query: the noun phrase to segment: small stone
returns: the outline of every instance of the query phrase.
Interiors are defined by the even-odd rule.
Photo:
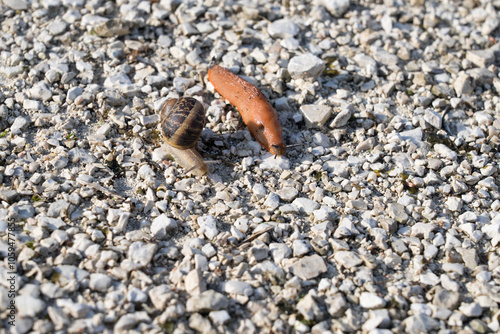
[[[290,267],[290,272],[296,276],[304,280],[312,279],[318,276],[327,271],[327,268],[323,259],[320,255],[315,254],[311,256],[307,256],[296,262]]]
[[[442,123],[442,118],[440,114],[435,111],[430,109],[426,109],[424,117],[425,121],[426,121],[432,126],[438,129],[441,129]]]
[[[127,74],[123,72],[118,73],[110,76],[105,79],[104,83],[104,87],[108,88],[117,89],[121,89],[122,87],[126,87],[132,85],[132,83],[130,79],[127,75]]]
[[[331,107],[324,105],[303,105],[299,108],[305,120],[307,128],[319,128],[323,126],[327,121],[332,114]]]
[[[461,72],[455,80],[453,84],[453,86],[457,96],[460,97],[464,95],[465,94],[472,94],[475,88],[475,84],[474,81],[471,76],[467,75],[465,72]]]
[[[17,11],[22,11],[28,9],[29,5],[29,3],[25,0],[3,0],[3,4],[4,4],[11,9]]]
[[[447,199],[445,205],[446,203],[446,206],[450,211],[459,212],[461,211],[463,203],[463,201],[461,198],[455,197],[452,196]]]
[[[292,202],[292,206],[293,205],[299,209],[299,211],[301,211],[307,214],[312,214],[315,210],[319,209],[320,205],[319,203],[313,200],[306,198],[297,198]]]
[[[218,311],[213,311],[209,313],[209,317],[216,326],[220,326],[224,325],[230,321],[231,320],[231,316],[229,314],[226,310],[222,310]]]
[[[48,25],[48,29],[51,34],[55,36],[59,35],[65,32],[68,26],[68,25],[66,22],[62,21],[53,21]]]
[[[428,270],[426,271],[420,275],[420,282],[423,284],[427,285],[434,286],[440,283],[440,277],[433,273],[432,271]]]
[[[176,221],[172,218],[168,218],[165,214],[161,214],[161,215],[154,219],[151,228],[151,233],[160,240],[168,239],[174,236],[178,231],[178,225]]]
[[[128,258],[134,263],[142,267],[147,266],[152,260],[154,253],[156,252],[157,246],[156,244],[146,244],[141,241],[136,241],[129,246],[128,253]]]
[[[330,124],[331,129],[332,128],[340,128],[346,126],[348,122],[352,116],[352,113],[350,109],[344,109],[337,114],[334,119]]]
[[[210,215],[208,216],[199,217],[197,220],[198,225],[200,226],[199,233],[204,234],[207,239],[212,240],[217,236],[219,232],[218,231],[215,218]]]
[[[402,322],[405,324],[405,333],[414,334],[429,333],[440,328],[439,322],[427,315],[423,313],[419,313],[407,318]]]
[[[493,15],[489,15],[486,19],[482,24],[481,27],[481,33],[485,36],[487,36],[494,32],[493,31],[497,29],[500,24],[500,20],[496,13]]]
[[[396,203],[390,203],[388,207],[388,212],[390,217],[401,223],[403,223],[407,221],[409,217],[405,210],[405,208],[402,204]]]
[[[359,299],[359,303],[361,307],[368,309],[379,309],[384,307],[386,303],[386,302],[383,298],[378,296],[377,294],[368,292],[363,292],[360,297]]]
[[[445,98],[448,99],[452,97],[454,97],[454,92],[452,88],[446,84],[438,84],[431,87],[431,93],[437,97]]]
[[[120,19],[110,19],[103,22],[97,23],[94,28],[94,30],[99,37],[115,37],[124,36],[130,33],[131,28],[133,27],[133,23],[131,21],[127,21]]]
[[[282,201],[289,202],[293,201],[297,196],[298,194],[298,190],[292,187],[284,187],[276,192],[276,193]]]
[[[18,200],[19,199],[19,195],[17,191],[8,189],[0,189],[0,199],[10,204],[11,204]]]
[[[446,146],[447,145],[437,143],[437,144],[434,145],[434,149],[436,153],[440,155],[442,157],[448,159],[452,161],[456,160],[458,156],[457,153],[452,150]]]
[[[66,100],[69,103],[71,103],[75,101],[75,99],[81,95],[82,95],[83,91],[83,89],[82,88],[77,86],[78,87],[73,87],[69,89],[67,93]]]
[[[495,59],[495,55],[493,51],[491,50],[468,50],[465,58],[469,60],[478,67],[485,68],[494,63]]]
[[[277,156],[268,152],[263,156],[261,157],[262,161],[259,166],[259,168],[266,170],[288,170],[290,167],[290,163],[289,159],[284,156]]]
[[[53,94],[44,81],[41,81],[37,83],[30,89],[30,94],[32,98],[39,100],[46,101],[50,100]]]
[[[30,120],[28,117],[24,117],[21,116],[17,117],[16,117],[10,129],[12,134],[18,135],[22,133],[23,130],[27,128],[31,121]]]
[[[98,273],[92,273],[90,276],[89,284],[89,288],[96,291],[102,292],[106,292],[111,285],[112,283],[112,279],[108,276],[104,274]]]
[[[350,4],[350,0],[317,0],[316,4],[324,6],[328,11],[332,15],[335,17],[342,17],[344,14],[349,8]]]
[[[268,30],[269,35],[274,38],[282,38],[293,37],[299,33],[299,29],[297,25],[288,19],[280,19],[274,21],[269,25]]]
[[[459,309],[465,316],[470,317],[479,317],[483,313],[483,309],[479,303],[477,302],[472,302],[474,303],[466,304],[462,304]]]
[[[267,192],[266,188],[261,183],[257,183],[252,187],[252,191],[255,196],[259,199],[263,198],[266,196]]]
[[[133,286],[131,286],[128,291],[127,293],[127,297],[126,297],[129,302],[134,303],[140,304],[145,303],[148,301],[148,294],[139,289]]]
[[[171,299],[175,297],[175,294],[170,287],[165,284],[161,284],[150,289],[148,293],[148,294],[151,301],[153,305],[156,309],[161,309],[163,310],[167,306]]]
[[[325,69],[325,65],[324,61],[310,53],[305,54],[293,57],[289,62],[288,67],[288,71],[293,79],[317,80],[317,79]]]
[[[304,255],[305,255],[310,252],[311,248],[310,243],[304,240],[294,240],[292,248],[293,248],[293,256],[296,257],[301,257]]]
[[[215,311],[223,309],[227,309],[229,302],[227,298],[223,295],[213,290],[207,290],[199,295],[193,296],[187,300],[186,307],[187,312],[208,312]]]
[[[234,294],[241,295],[249,297],[253,294],[253,289],[251,285],[249,283],[241,281],[235,280],[230,280],[223,283],[223,291],[229,294]]]
[[[277,285],[281,285],[284,283],[285,279],[285,273],[283,269],[277,266],[274,262],[269,261],[265,261],[259,264],[260,269],[264,275],[272,284]]]
[[[191,295],[198,295],[205,291],[206,289],[206,285],[203,279],[203,275],[199,269],[193,269],[186,275],[184,279],[186,291]]]
[[[288,258],[292,256],[292,250],[286,244],[282,243],[271,243],[269,246],[269,250],[273,259],[275,263],[280,264],[283,259]]]
[[[325,317],[324,313],[321,308],[317,302],[311,294],[308,294],[298,302],[296,306],[297,310],[303,316],[306,321],[321,321]]]
[[[458,308],[460,304],[461,300],[461,295],[457,292],[447,290],[440,287],[439,288],[438,286],[433,299],[433,304],[437,306],[442,307],[449,310],[454,310]]]
[[[21,295],[16,297],[16,302],[17,314],[21,317],[36,317],[40,313],[45,310],[46,306],[45,302],[42,300],[29,295]]]
[[[363,262],[359,255],[353,252],[349,251],[336,251],[334,254],[334,258],[337,264],[345,268],[349,269],[353,268],[362,264]]]
[[[57,200],[50,205],[48,210],[47,212],[47,216],[56,218],[59,217],[64,217],[67,213],[68,208],[69,210],[70,203],[64,200]]]

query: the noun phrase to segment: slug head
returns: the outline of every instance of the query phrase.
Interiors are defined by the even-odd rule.
[[[280,125],[279,121],[267,126],[261,123],[254,123],[248,124],[249,129],[256,140],[268,151],[274,155],[284,155],[286,151],[286,147],[283,141],[281,125]]]

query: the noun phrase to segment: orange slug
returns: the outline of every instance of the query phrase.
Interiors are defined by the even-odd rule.
[[[216,64],[208,70],[208,76],[209,80],[215,88],[221,95],[238,109],[244,122],[247,126],[254,137],[266,150],[275,155],[284,155],[286,150],[282,134],[282,128],[277,113],[263,94],[258,88],[226,69]]]

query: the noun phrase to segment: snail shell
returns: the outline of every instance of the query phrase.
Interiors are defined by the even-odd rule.
[[[205,113],[204,108],[200,102],[194,98],[190,97],[182,97],[178,99],[170,99],[164,102],[161,108],[161,128],[164,139],[169,145],[182,150],[194,147],[197,141],[200,136],[205,125]]]

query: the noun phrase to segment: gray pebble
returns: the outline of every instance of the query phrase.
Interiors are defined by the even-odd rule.
[[[330,124],[329,126],[332,128],[338,128],[346,126],[352,115],[352,113],[350,109],[344,109],[337,114],[334,119]]]
[[[348,0],[317,0],[316,4],[326,7],[326,8],[330,14],[336,17],[342,17],[347,10],[348,10],[350,5],[350,1]]]
[[[216,311],[224,309],[227,309],[229,302],[227,298],[223,295],[213,290],[207,290],[199,295],[193,296],[187,300],[186,309],[189,312],[207,312]]]
[[[51,34],[55,36],[59,35],[65,32],[68,26],[66,22],[62,21],[53,21],[48,25],[48,29]]]
[[[286,38],[295,36],[299,33],[299,29],[297,25],[292,21],[288,19],[281,19],[272,22],[268,28],[268,32],[272,38]]]
[[[290,272],[296,276],[304,280],[312,279],[327,271],[327,268],[324,261],[322,257],[316,254],[315,255],[309,256],[304,257],[293,264],[290,268]]]
[[[22,131],[26,129],[30,123],[31,121],[28,117],[24,117],[18,116],[20,117],[16,117],[10,129],[11,133],[14,134],[18,135],[22,133]]]
[[[178,226],[177,222],[173,219],[167,217],[164,213],[153,220],[151,227],[151,233],[155,235],[155,237],[161,240],[167,239],[172,237],[176,234],[178,230]]]
[[[93,290],[101,292],[105,292],[108,290],[112,283],[112,279],[108,276],[104,274],[98,273],[92,273],[90,276],[89,284],[89,288]]]
[[[77,86],[69,89],[66,97],[66,101],[69,103],[71,103],[75,101],[75,99],[83,93],[83,89],[82,88]]]
[[[307,127],[312,128],[320,128],[325,124],[332,114],[332,111],[330,107],[325,105],[303,105],[299,108],[305,120]]]
[[[135,241],[137,242],[132,243],[128,249],[128,258],[134,263],[141,267],[147,266],[151,261],[156,250],[157,246],[154,244],[146,244],[140,241]]]
[[[385,306],[386,302],[383,298],[379,296],[375,293],[365,292],[361,293],[361,294],[359,302],[361,307],[369,309],[377,309],[382,308]]]
[[[288,65],[288,71],[293,79],[309,79],[315,81],[321,74],[325,68],[325,63],[319,58],[310,53],[307,53],[302,55],[296,56],[291,59]]]

